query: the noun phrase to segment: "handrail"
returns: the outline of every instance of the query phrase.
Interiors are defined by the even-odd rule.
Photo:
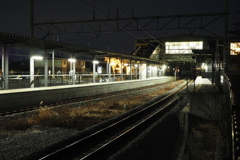
[[[227,106],[229,109],[230,111],[229,115],[232,117],[229,117],[230,121],[228,125],[231,125],[227,128],[229,128],[228,134],[230,138],[229,139],[229,151],[232,160],[238,160],[240,157],[240,129],[239,131],[240,125],[240,111],[239,107],[236,106],[236,99],[235,99],[233,87],[231,82],[227,75],[224,75],[224,89],[226,101],[229,106]]]

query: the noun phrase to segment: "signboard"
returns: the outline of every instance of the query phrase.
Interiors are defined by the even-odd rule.
[[[97,66],[97,72],[98,74],[102,74],[102,66]]]

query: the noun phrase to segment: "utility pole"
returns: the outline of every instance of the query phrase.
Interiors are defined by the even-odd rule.
[[[224,45],[224,54],[223,58],[224,68],[224,89],[226,101],[225,103],[227,104],[226,109],[227,107],[227,114],[226,112],[227,118],[227,129],[228,147],[228,153],[229,159],[230,159],[234,158],[232,156],[233,151],[232,142],[232,137],[231,120],[231,112],[230,99],[230,95],[229,84],[228,86],[229,81],[227,77],[229,69],[229,61],[230,51],[229,34],[229,0],[225,0],[225,28]]]
[[[30,35],[33,39],[34,35],[34,24],[33,26],[34,22],[34,0],[30,0],[30,29],[31,27],[30,31]]]
[[[223,65],[224,69],[224,73],[227,74],[229,69],[229,57],[230,51],[229,36],[228,31],[229,33],[229,0],[225,0],[225,25],[224,40],[224,57],[223,55],[224,67]]]

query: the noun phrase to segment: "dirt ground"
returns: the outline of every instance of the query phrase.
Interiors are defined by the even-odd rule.
[[[211,160],[216,159],[217,140],[218,134],[216,126],[210,121],[196,116],[194,115],[189,114],[189,129],[188,138],[183,159],[186,160]]]

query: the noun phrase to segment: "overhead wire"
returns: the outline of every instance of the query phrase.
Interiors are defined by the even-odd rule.
[[[156,47],[158,47],[148,42],[134,34],[129,31],[127,31],[124,29],[120,27],[123,31],[138,39],[139,39],[144,42],[150,45],[151,46]],[[54,0],[57,1],[63,4],[76,8],[89,13],[93,13],[89,11],[78,7],[67,3],[60,0]],[[140,26],[137,27],[140,29],[149,36],[153,39],[157,41],[157,42],[161,44],[161,42],[159,41],[154,37],[147,32],[143,30]],[[82,0],[78,0],[96,9],[101,10],[101,9],[96,7],[96,6],[86,2]],[[118,7],[105,0],[103,0],[103,1],[112,6],[116,8]],[[110,24],[117,26],[115,23],[111,22],[108,23],[112,23]],[[98,2],[93,1],[95,2],[93,3],[97,3],[103,6],[105,5],[103,5]],[[138,25],[133,21],[132,20],[133,24]],[[127,17],[126,14],[122,14],[126,17]]]
[[[163,44],[157,39],[150,34],[146,31],[144,30],[138,25],[133,21],[132,22],[136,25],[137,25],[139,29],[143,30],[144,32],[145,33],[150,37],[155,40],[159,43],[163,45],[165,44]],[[118,7],[105,0],[103,0],[103,1],[116,8],[118,8]],[[127,18],[130,18],[128,17],[130,16],[125,13],[122,14]]]
[[[132,21],[136,26],[139,26],[137,27],[143,31],[145,32],[143,33],[145,33],[150,37],[158,42],[158,43],[164,45],[162,46],[166,46],[163,44],[157,39],[150,34],[146,31],[141,28],[140,26],[135,23],[137,22]],[[109,2],[105,1],[107,0],[102,0],[104,1],[110,5],[116,8],[117,8],[117,7],[113,5]],[[127,18],[129,18],[129,15],[127,15],[124,13],[123,15]],[[148,44],[149,44],[149,43],[148,42]],[[155,45],[155,47],[156,47],[156,46]]]
[[[62,1],[60,0],[54,0],[68,6],[78,9],[84,11],[88,13],[93,13],[89,11],[76,6],[70,4]],[[94,8],[97,8],[95,6],[91,4],[84,1],[81,1],[84,3]],[[86,41],[84,42],[90,42],[88,41],[90,40]],[[101,43],[96,43],[98,44],[103,44]],[[93,42],[95,43],[97,42]],[[111,47],[113,47],[112,45]],[[92,39],[91,38],[91,40],[92,40]],[[114,48],[115,48],[115,47],[114,46]]]
[[[71,6],[71,7],[76,8],[89,13],[93,13],[89,11],[84,9],[70,4],[59,0],[54,0],[56,1],[66,5]]]
[[[154,47],[158,47],[144,40],[139,37],[128,31],[125,31],[127,30],[120,28],[125,32],[126,32],[134,37],[138,39],[142,39],[140,40]],[[82,0],[78,0],[83,2],[84,2],[84,3],[89,5],[95,8],[101,10],[95,6],[85,2]],[[112,6],[116,8],[117,8],[117,7],[108,2],[104,0],[106,2]],[[112,22],[108,22],[111,23],[116,26],[117,25]],[[124,16],[126,17],[125,14]],[[154,37],[153,38],[156,40]],[[98,1],[97,3],[99,3]],[[136,26],[136,23],[135,24]]]

